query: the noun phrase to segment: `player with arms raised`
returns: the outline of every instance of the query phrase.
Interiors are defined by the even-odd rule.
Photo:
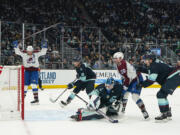
[[[136,73],[136,71],[134,67],[128,62],[125,60],[124,59],[124,54],[121,52],[116,52],[113,56],[113,61],[116,63],[118,71],[122,77],[123,79],[123,85],[125,92],[123,100],[123,106],[122,111],[124,114],[126,106],[127,105],[128,97],[130,93],[132,94],[132,98],[134,102],[135,102],[140,109],[143,114],[144,118],[147,119],[149,118],[148,112],[147,112],[144,104],[141,98],[140,97],[141,89],[143,88],[137,88],[137,84],[143,81],[143,77],[142,77],[141,73]]]
[[[39,76],[38,69],[39,71],[39,64],[38,60],[40,56],[45,55],[47,51],[47,42],[45,41],[41,43],[42,50],[39,52],[34,52],[34,50],[32,46],[27,46],[26,52],[22,52],[19,48],[19,46],[18,41],[14,41],[13,43],[15,51],[16,54],[21,56],[23,60],[23,64],[25,69],[25,89],[24,93],[25,97],[28,89],[28,86],[31,85],[34,97],[34,101],[30,102],[33,104],[35,104],[39,103],[38,92],[38,88],[37,88]]]

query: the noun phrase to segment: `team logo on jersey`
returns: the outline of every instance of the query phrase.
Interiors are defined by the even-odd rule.
[[[35,63],[35,57],[36,56],[32,55],[33,56],[27,59],[27,63],[31,64]]]
[[[111,96],[110,102],[114,102],[116,100],[117,96],[113,96],[112,98]]]
[[[126,69],[122,69],[121,71],[120,69],[120,74],[125,74],[126,73]]]

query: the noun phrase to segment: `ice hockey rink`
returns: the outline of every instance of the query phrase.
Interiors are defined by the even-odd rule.
[[[29,91],[25,100],[25,121],[20,120],[6,121],[0,121],[0,135],[58,135],[56,134],[63,135],[67,134],[90,135],[94,134],[99,135],[111,135],[115,134],[128,135],[136,134],[141,135],[168,135],[170,134],[175,135],[179,135],[180,129],[180,89],[176,90],[173,95],[168,97],[170,104],[172,108],[173,120],[165,123],[155,123],[154,118],[155,116],[159,115],[159,111],[157,104],[156,93],[158,89],[143,89],[141,96],[145,103],[147,110],[150,115],[150,120],[145,122],[140,111],[130,97],[127,107],[125,115],[119,114],[119,123],[115,123],[113,124],[106,120],[107,119],[99,120],[85,121],[77,122],[70,119],[69,116],[75,113],[77,109],[81,107],[85,107],[85,104],[77,98],[68,106],[64,108],[61,108],[58,103],[61,100],[66,99],[70,91],[66,92],[56,103],[52,103],[49,101],[49,97],[55,98],[64,90],[62,89],[54,90],[45,90],[39,92],[40,100],[40,105],[33,106],[29,104],[33,98],[31,90]],[[82,91],[79,95],[86,99],[87,99],[86,95]]]

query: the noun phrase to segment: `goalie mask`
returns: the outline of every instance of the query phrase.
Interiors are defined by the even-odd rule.
[[[105,83],[105,86],[108,92],[109,91],[112,89],[113,89],[115,80],[113,80],[115,79],[111,77],[107,79]]]

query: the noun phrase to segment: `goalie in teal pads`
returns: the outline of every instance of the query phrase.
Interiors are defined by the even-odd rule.
[[[120,108],[120,104],[123,97],[123,86],[117,81],[116,81],[111,77],[107,79],[105,83],[99,85],[90,93],[91,97],[90,101],[87,106],[87,108],[79,108],[75,115],[72,115],[71,118],[77,121],[87,120],[102,119],[103,117],[103,116],[97,113],[96,110],[101,109],[105,110],[106,115],[109,116],[117,116]]]

